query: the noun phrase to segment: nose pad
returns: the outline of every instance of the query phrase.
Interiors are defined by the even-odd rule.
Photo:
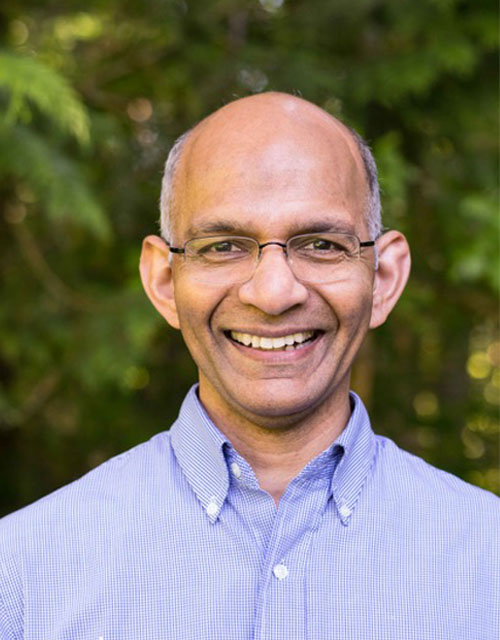
[[[261,255],[252,278],[240,286],[239,295],[241,302],[251,305],[270,315],[279,315],[291,308],[306,301],[308,296],[308,289],[294,276],[285,253],[281,247],[272,250],[268,249],[261,251]]]

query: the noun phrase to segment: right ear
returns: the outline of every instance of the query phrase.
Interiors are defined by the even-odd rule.
[[[170,325],[176,329],[180,328],[174,295],[173,274],[169,259],[170,253],[168,245],[158,236],[150,235],[145,238],[143,242],[139,268],[142,282],[145,292],[154,306]]]

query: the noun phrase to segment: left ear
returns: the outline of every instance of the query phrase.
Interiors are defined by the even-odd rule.
[[[378,268],[375,273],[373,292],[373,303],[370,324],[370,328],[375,328],[383,324],[399,299],[407,282],[411,265],[411,260],[409,247],[405,237],[400,232],[391,230],[382,235],[376,242],[378,254]]]

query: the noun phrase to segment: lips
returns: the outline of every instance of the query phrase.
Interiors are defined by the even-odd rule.
[[[230,339],[242,345],[256,349],[270,351],[292,351],[302,348],[317,337],[320,332],[306,329],[306,331],[291,333],[278,336],[266,336],[229,330],[226,334]]]

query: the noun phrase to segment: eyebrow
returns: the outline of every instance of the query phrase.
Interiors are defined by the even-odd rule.
[[[350,224],[342,221],[330,221],[323,218],[319,218],[305,222],[298,221],[291,224],[288,230],[289,237],[296,235],[327,232],[336,233],[355,233],[354,227]],[[203,235],[212,235],[225,234],[246,236],[251,235],[251,230],[246,226],[240,225],[232,221],[221,219],[219,220],[213,220],[190,226],[187,231],[187,237],[191,238]]]
[[[210,221],[204,222],[200,224],[190,226],[187,231],[187,236],[192,237],[202,234],[233,234],[243,232],[243,228],[228,221],[222,220],[214,220]]]

